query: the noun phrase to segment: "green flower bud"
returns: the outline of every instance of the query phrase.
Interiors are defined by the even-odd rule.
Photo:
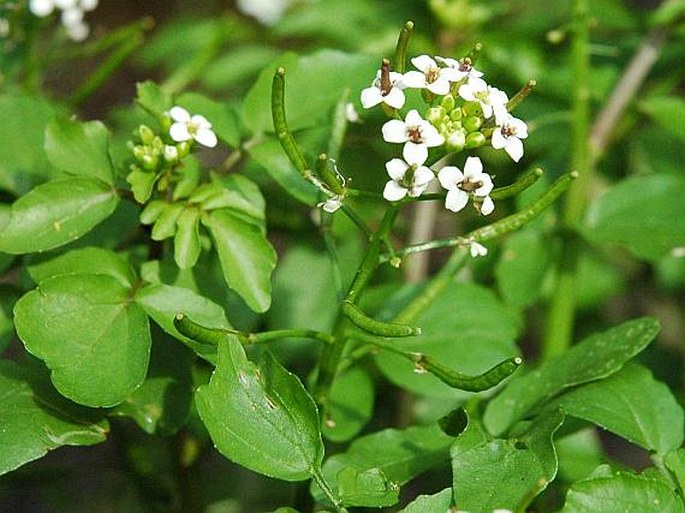
[[[458,121],[462,119],[463,113],[462,109],[460,108],[455,108],[457,109],[453,109],[450,113],[449,116],[452,121]]]
[[[450,152],[457,152],[461,151],[465,147],[467,134],[462,130],[456,130],[451,133],[446,139],[445,145],[446,149]]]
[[[135,145],[132,149],[133,154],[137,161],[142,163],[144,158],[147,156],[148,152],[147,146]]]
[[[454,97],[450,94],[446,94],[441,101],[441,107],[445,109],[445,111],[450,112],[454,110],[455,106],[455,101]]]
[[[465,148],[470,149],[476,148],[481,146],[486,143],[486,138],[482,133],[478,132],[470,132],[466,137]]]
[[[446,116],[446,111],[443,107],[439,106],[437,107],[433,107],[427,110],[426,119],[434,126],[438,127],[442,121]]]
[[[163,132],[167,134],[173,123],[173,121],[170,116],[168,112],[164,112],[166,113],[163,113],[159,120],[162,131]]]
[[[464,112],[467,116],[481,116],[483,112],[480,103],[476,101],[471,101],[469,102],[465,102],[462,108]]]
[[[155,137],[155,133],[150,128],[145,125],[140,125],[138,129],[138,135],[141,141],[145,145],[151,145]]]
[[[153,140],[150,145],[155,153],[159,155],[163,154],[165,144],[159,136],[155,136]]]
[[[483,123],[483,118],[475,116],[470,116],[465,119],[462,123],[463,127],[465,128],[467,132],[474,132],[478,131],[481,127]]]
[[[153,171],[156,169],[159,163],[159,159],[156,155],[146,154],[141,161],[142,166],[144,170]]]
[[[176,146],[178,150],[179,155],[179,159],[181,159],[190,154],[191,146],[191,141],[184,141],[176,144]]]
[[[165,145],[163,151],[163,157],[165,162],[169,165],[176,165],[179,161],[179,152],[177,147],[173,145]]]

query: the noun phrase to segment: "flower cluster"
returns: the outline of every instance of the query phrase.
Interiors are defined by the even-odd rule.
[[[30,10],[35,16],[44,17],[51,15],[55,9],[61,10],[61,21],[67,32],[69,38],[75,41],[83,41],[88,37],[90,30],[89,26],[84,20],[85,13],[92,11],[98,6],[98,0],[30,0],[29,5]]]
[[[133,193],[136,200],[142,203],[148,200],[156,183],[158,190],[164,190],[173,178],[173,171],[183,158],[189,154],[195,142],[207,147],[214,147],[218,142],[217,135],[213,132],[211,123],[202,115],[192,115],[185,109],[179,106],[175,106],[162,116],[162,126],[168,133],[164,135],[158,135],[150,128],[144,125],[139,126],[134,136],[137,142],[129,144],[136,162],[129,167],[131,171],[127,177],[127,181],[131,184]]]

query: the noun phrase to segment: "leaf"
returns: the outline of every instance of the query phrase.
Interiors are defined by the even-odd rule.
[[[150,348],[150,336],[147,316],[141,308],[130,300],[130,290],[111,276],[91,274],[59,275],[42,281],[37,288],[27,293],[19,300],[14,309],[16,330],[27,350],[44,361],[52,372],[51,378],[58,391],[79,404],[96,407],[116,405],[121,402],[143,382],[147,370]]]
[[[619,244],[627,246],[639,257],[650,260],[656,260],[670,252],[673,248],[685,246],[685,202],[681,201],[685,194],[685,177],[662,174],[655,174],[627,179],[612,188],[592,204],[588,211],[583,229],[584,235],[594,242],[600,244]]]
[[[200,356],[212,362],[216,362],[216,347],[200,344],[181,335],[174,326],[173,320],[177,313],[185,313],[196,322],[209,328],[231,328],[224,311],[221,307],[212,301],[186,288],[169,286],[164,284],[147,284],[136,291],[134,299],[145,311],[164,331],[185,344],[192,349]]]
[[[489,402],[483,418],[485,425],[490,432],[497,435],[504,432],[517,421],[523,419],[529,413],[567,388],[607,377],[620,370],[627,361],[640,352],[652,341],[659,331],[659,322],[655,319],[646,317],[626,322],[605,332],[592,335],[572,347],[568,351],[545,363],[539,368],[526,374],[514,376],[498,396]]]
[[[84,122],[58,117],[47,125],[45,133],[45,150],[49,160],[56,167],[71,175],[94,178],[111,185],[114,183],[114,170],[109,154],[109,132],[103,123],[99,121]]]
[[[190,412],[193,388],[192,365],[195,358],[193,353],[175,340],[159,334],[155,334],[147,376],[143,384],[113,410],[111,415],[129,416],[148,434],[159,434],[166,435],[174,433],[187,422]]]
[[[12,308],[18,298],[18,292],[14,288],[7,285],[0,285],[0,355],[4,352],[15,337],[15,333],[14,324],[12,316]]]
[[[472,437],[458,437],[451,449],[453,474],[454,478],[453,487],[454,499],[459,508],[475,513],[489,513],[496,508],[507,508],[513,510],[521,510],[555,478],[557,470],[557,460],[552,438],[556,430],[563,424],[564,416],[558,410],[545,417],[538,418],[527,433],[517,438],[488,440],[478,444],[473,443]]]
[[[505,306],[487,289],[471,283],[459,283],[458,287],[451,287],[432,301],[428,308],[411,323],[423,329],[423,336],[392,341],[400,349],[420,352],[457,371],[467,374],[479,374],[505,359],[519,354],[514,341],[520,330],[521,320],[515,311]],[[412,363],[397,355],[383,351],[375,359],[384,374],[396,385],[414,392],[453,398],[454,390],[430,374],[417,374]]]
[[[93,179],[85,178],[68,178],[53,181],[40,185],[13,203],[9,221],[0,233],[0,251],[12,254],[19,254],[43,251],[55,248],[76,240],[112,214],[119,201],[116,191],[111,187]]]
[[[265,62],[269,62],[277,56],[278,52],[274,47],[258,44],[247,44],[242,46],[231,48],[224,52],[208,66],[199,78],[204,85],[211,90],[224,93],[227,88],[234,87],[249,79],[254,79],[262,69]]]
[[[685,487],[685,449],[681,448],[671,452],[664,457],[665,466],[672,472],[676,479],[680,488],[681,494]]]
[[[202,222],[210,232],[220,259],[224,276],[228,285],[242,297],[251,309],[257,312],[264,312],[269,308],[271,300],[271,275],[276,263],[276,253],[259,227],[252,223],[245,221],[226,208],[212,211],[202,218]]]
[[[387,485],[383,490],[375,487],[367,491],[364,502],[348,502],[352,498],[341,497],[346,505],[377,507],[390,506],[398,502],[399,487],[422,473],[447,461],[449,448],[454,439],[446,435],[435,425],[422,427],[415,426],[403,430],[387,429],[359,438],[352,442],[347,451],[328,458],[323,467],[324,474],[329,482],[334,482],[342,469],[350,468],[361,474],[370,472],[374,475],[385,477]],[[318,491],[313,491],[316,498],[322,497]]]
[[[373,468],[363,471],[359,471],[350,467],[343,467],[337,474],[336,478],[338,487],[338,492],[344,504],[348,506],[361,505],[375,505],[380,506],[386,503],[393,504],[397,502],[398,498],[399,488],[388,480],[384,473],[379,468]]]
[[[560,397],[557,404],[568,414],[594,423],[648,450],[664,454],[679,447],[683,441],[684,422],[682,409],[666,385],[655,380],[649,370],[639,365],[629,363],[620,371],[600,381],[593,382],[570,391]]]
[[[28,462],[42,457],[49,451],[59,447],[69,445],[74,446],[93,445],[104,441],[109,427],[101,413],[75,405],[57,394],[42,377],[26,367],[22,367],[14,362],[3,360],[0,363],[0,387],[2,399],[0,414],[0,475],[8,472]]]
[[[559,513],[682,513],[685,509],[681,500],[664,480],[638,475],[623,471],[612,471],[608,466],[602,465],[588,478],[573,484],[567,494],[564,508]]]
[[[179,268],[184,269],[192,268],[196,263],[199,257],[201,248],[199,228],[200,212],[197,208],[188,207],[183,210],[177,220],[177,229],[174,238],[174,258]]]
[[[319,468],[323,457],[323,446],[320,435],[318,414],[314,403],[296,376],[287,371],[267,353],[259,366],[248,361],[241,345],[235,337],[228,337],[227,343],[218,348],[218,362],[209,384],[199,388],[196,394],[197,409],[217,449],[228,458],[239,464],[262,474],[288,481],[298,481],[310,478],[315,470]]]
[[[654,122],[683,141],[685,141],[685,128],[679,121],[685,114],[685,101],[681,97],[671,96],[659,96],[653,95],[641,100],[639,104],[639,108],[650,116]]]
[[[123,287],[132,287],[136,279],[135,274],[129,264],[113,251],[97,247],[87,247],[73,250],[45,261],[28,266],[27,270],[34,282],[39,283],[51,277],[66,274],[102,274],[114,277]]]
[[[452,488],[447,488],[433,495],[420,495],[399,513],[444,513],[450,510],[450,507],[452,503]]]
[[[157,118],[161,117],[162,114],[170,109],[174,104],[171,96],[158,85],[151,81],[145,81],[136,85],[137,93],[136,101],[141,107]]]
[[[52,118],[56,109],[46,98],[20,95],[1,94],[0,99],[0,111],[3,117],[3,126],[0,132],[0,188],[17,196],[23,195],[37,185],[47,180],[60,176],[58,172],[52,168],[43,149],[45,126]]]
[[[598,435],[597,430],[593,427],[589,427],[569,435],[555,441],[555,446],[557,451],[559,462],[559,474],[564,481],[569,482],[573,482],[587,477],[603,462],[605,458],[600,439]]]
[[[283,67],[286,71],[286,111],[289,127],[293,131],[318,125],[322,118],[326,118],[345,90],[360,91],[372,81],[378,65],[377,59],[373,57],[345,53],[333,50],[320,50],[310,55],[300,57],[293,53],[286,53],[278,57],[272,65],[265,68],[245,98],[243,105],[243,117],[246,127],[256,134],[274,131],[271,114],[270,95],[271,83],[274,71],[278,67]],[[316,87],[312,87],[312,78],[316,76]]]
[[[343,442],[351,439],[359,433],[370,419],[373,413],[374,399],[374,388],[372,380],[364,369],[357,367],[352,367],[337,375],[330,390],[322,433],[327,439],[337,442]]]
[[[276,138],[271,137],[265,139],[257,144],[251,145],[247,150],[252,159],[261,166],[262,166],[272,179],[277,183],[288,193],[296,199],[301,202],[308,205],[313,205],[317,203],[319,196],[319,191],[314,185],[302,177],[290,161]]]
[[[237,148],[240,143],[240,133],[237,115],[228,104],[217,102],[197,93],[185,93],[177,98],[176,104],[184,107],[193,115],[197,114],[205,116],[210,122],[213,130],[217,135],[221,139],[233,148]]]

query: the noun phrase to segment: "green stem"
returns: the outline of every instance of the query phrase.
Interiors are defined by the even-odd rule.
[[[343,507],[342,502],[339,497],[338,498],[327,482],[320,469],[316,468],[317,469],[312,469],[312,477],[327,498],[333,505],[338,513],[347,513],[347,510]]]
[[[397,204],[392,204],[386,211],[378,230],[373,234],[356,274],[349,288],[345,299],[348,304],[356,304],[362,292],[379,263],[380,247],[383,241],[391,229],[399,211]],[[315,391],[315,395],[318,403],[321,407],[325,407],[330,389],[334,379],[346,345],[345,331],[347,326],[347,319],[340,308],[333,332],[333,342],[325,347],[320,358],[319,369]]]
[[[592,167],[589,139],[590,124],[589,119],[590,68],[589,45],[589,17],[588,0],[573,0],[573,20],[574,36],[572,48],[572,75],[574,79],[572,87],[573,110],[572,129],[572,155],[570,167],[579,172],[580,177],[569,191],[562,217],[563,226],[565,231],[573,230],[582,219],[586,207],[589,183],[591,183]],[[576,286],[575,279],[578,256],[577,246],[572,237],[564,241],[555,292],[551,299],[542,351],[544,357],[549,358],[564,351],[570,346],[573,334],[576,300]]]
[[[309,329],[284,329],[253,333],[241,333],[238,335],[242,343],[248,345],[261,343],[288,338],[304,338],[321,341],[326,344],[333,344],[333,336],[327,333]]]

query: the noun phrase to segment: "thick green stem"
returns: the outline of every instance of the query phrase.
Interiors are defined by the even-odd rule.
[[[592,166],[589,139],[590,124],[589,103],[590,73],[589,24],[588,0],[573,0],[573,22],[574,36],[572,50],[572,76],[574,77],[572,87],[573,112],[572,127],[572,154],[570,168],[579,171],[579,178],[569,192],[562,218],[563,227],[566,232],[571,232],[581,220],[585,212],[589,187],[592,175]],[[566,350],[571,344],[575,314],[576,294],[575,278],[578,254],[576,244],[572,236],[563,243],[558,279],[548,312],[546,331],[542,351],[544,357],[548,358]]]
[[[345,298],[348,304],[356,304],[362,292],[379,263],[380,248],[385,238],[390,231],[397,216],[399,205],[393,204],[387,209],[378,229],[372,236],[364,256]],[[333,342],[325,347],[320,358],[319,369],[315,391],[315,396],[319,405],[325,407],[329,392],[345,349],[346,343],[345,331],[347,326],[348,319],[342,312],[342,306],[336,320],[333,335]]]

